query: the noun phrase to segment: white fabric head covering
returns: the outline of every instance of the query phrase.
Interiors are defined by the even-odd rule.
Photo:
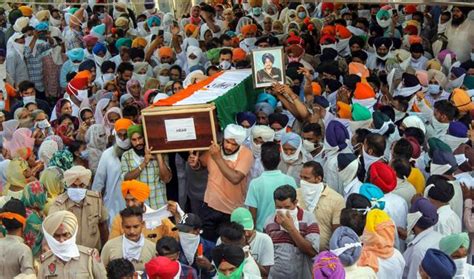
[[[92,173],[89,169],[87,169],[82,166],[74,166],[68,170],[64,172],[64,178],[65,182],[68,187],[78,180],[83,184],[87,186],[89,185],[91,179]]]
[[[38,155],[39,159],[40,160],[45,164],[47,165],[51,158],[52,158],[53,154],[59,150],[58,143],[53,140],[45,140],[40,146],[38,151]]]
[[[192,54],[193,54],[198,58],[196,59],[200,60],[202,55],[202,50],[198,47],[190,45],[187,50],[186,53],[186,57],[188,57]]]
[[[43,220],[42,227],[44,234],[46,240],[49,247],[54,254],[58,257],[64,261],[68,262],[72,259],[80,256],[78,248],[76,244],[76,238],[78,227],[78,222],[76,217],[73,213],[68,211],[63,210],[51,213]],[[61,243],[54,238],[53,236],[56,231],[60,226],[64,226],[65,230],[70,233],[72,237]]]
[[[269,126],[261,125],[255,125],[252,129],[251,134],[252,132],[252,138],[254,139],[259,137],[263,138],[261,139],[266,142],[273,141],[275,133],[273,129],[272,130]]]
[[[92,124],[94,125],[90,126],[86,132],[85,136],[85,140],[87,144],[87,147],[102,150],[102,151],[106,149],[107,143],[107,139],[105,126],[101,124]]]
[[[426,128],[423,122],[419,117],[415,115],[412,115],[405,118],[402,123],[406,128],[413,127],[421,129],[423,132],[424,133],[426,134]]]
[[[242,145],[242,144],[245,140],[247,135],[246,132],[246,131],[242,126],[235,124],[228,124],[224,131],[224,138],[227,139],[234,139],[238,145]]]
[[[181,46],[182,50],[187,51],[187,48],[191,46],[199,47],[199,41],[194,38],[190,37],[184,39],[182,44]]]
[[[96,106],[94,117],[96,124],[104,124],[104,115],[105,113],[103,111],[108,105],[110,103],[110,99],[104,98],[99,100]]]
[[[153,103],[157,102],[162,99],[165,99],[169,97],[167,94],[162,93],[158,93],[157,96],[156,94],[153,100]]]
[[[205,77],[204,73],[200,70],[196,70],[187,75],[187,76],[183,82],[183,87],[186,88],[190,85],[194,84],[195,80],[195,79],[199,78],[203,78]]]
[[[27,17],[21,17],[16,20],[14,25],[13,26],[13,30],[20,33],[22,32],[23,28],[27,27],[29,23],[29,18]]]

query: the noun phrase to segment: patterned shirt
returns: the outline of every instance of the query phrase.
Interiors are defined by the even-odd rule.
[[[44,41],[37,41],[34,49],[32,50],[29,46],[25,46],[25,57],[27,65],[28,73],[31,82],[35,83],[35,87],[38,91],[43,92],[45,91],[43,80],[43,63],[42,61],[43,57],[49,54],[50,44]]]
[[[66,51],[68,51],[75,48],[83,48],[83,40],[82,42],[83,35],[79,32],[78,31],[67,28],[64,32],[64,36],[66,48]]]
[[[158,162],[155,160],[151,160],[148,164],[140,173],[140,175],[135,179],[149,185],[150,189],[150,195],[147,204],[153,209],[157,209],[163,206],[167,203],[166,192],[166,186],[162,180],[160,179]],[[122,171],[122,175],[125,176],[129,172],[138,168],[143,161],[145,157],[140,156],[135,153],[133,149],[130,149],[123,154],[121,159]],[[167,156],[162,157],[166,163],[168,160]]]

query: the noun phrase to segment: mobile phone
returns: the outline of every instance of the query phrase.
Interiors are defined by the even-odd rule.
[[[158,36],[163,36],[164,34],[164,30],[159,30],[158,32]]]

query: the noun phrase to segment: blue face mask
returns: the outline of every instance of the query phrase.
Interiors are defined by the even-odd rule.
[[[257,16],[259,16],[260,15],[262,10],[261,7],[254,7],[252,10],[254,15]]]
[[[299,11],[298,16],[300,19],[304,19],[306,16],[306,12],[300,12]]]
[[[428,87],[428,93],[435,95],[440,93],[440,85],[436,84],[429,84]]]
[[[80,153],[80,158],[84,160],[88,160],[89,156],[89,150],[85,149],[87,150],[85,150],[81,152]]]

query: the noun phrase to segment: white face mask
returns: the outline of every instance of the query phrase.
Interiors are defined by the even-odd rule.
[[[309,212],[313,212],[316,207],[319,200],[322,192],[324,188],[324,184],[322,182],[318,183],[311,183],[305,180],[301,180],[300,183],[300,187],[303,195],[303,199],[306,203],[307,209]]]
[[[66,262],[68,262],[72,259],[80,256],[79,250],[76,244],[76,240],[77,230],[75,231],[72,237],[62,242],[57,241],[53,236],[46,232],[43,234],[46,240],[49,247],[55,256],[59,257],[61,259]],[[43,231],[46,231],[44,227],[43,226]]]
[[[199,58],[197,57],[193,59],[189,57],[187,57],[187,59],[188,67],[191,68],[191,67],[199,64]]]
[[[113,73],[107,73],[105,74],[104,75],[103,73],[102,78],[104,82],[111,81],[115,79],[115,74]]]
[[[50,17],[49,21],[52,26],[59,27],[61,24],[61,20],[58,20],[52,17]]]
[[[154,35],[158,35],[160,28],[161,27],[155,26],[153,27],[151,27],[150,30],[151,34]]]
[[[406,113],[398,110],[396,109],[394,109],[395,115],[395,122],[396,122],[400,120],[405,117]]]
[[[251,148],[254,158],[260,158],[261,156],[261,148],[262,144],[256,144],[252,139],[251,142]]]
[[[246,45],[247,45],[249,49],[251,49],[255,48],[255,44],[257,40],[257,38],[253,37],[249,38],[246,38],[243,40]]]
[[[232,64],[228,61],[222,61],[221,63],[220,61],[219,67],[223,70],[227,70],[231,68]]]
[[[299,222],[297,216],[298,212],[298,208],[296,206],[295,209],[291,210],[287,209],[276,209],[276,214],[280,214],[279,213],[286,216],[288,212],[292,219],[297,230],[299,231]],[[287,231],[285,230],[282,226],[282,230],[283,230]]]
[[[116,135],[115,137],[115,141],[118,147],[119,147],[124,150],[128,150],[130,147],[130,139],[123,140],[121,139]]]
[[[298,160],[301,152],[302,144],[299,145],[299,146],[293,154],[289,155],[287,155],[283,150],[281,154],[282,159],[285,163],[289,163],[289,164],[293,163]]]
[[[41,129],[43,130],[48,128],[51,127],[51,126],[47,119],[45,119],[41,121],[35,123],[35,127],[39,128],[37,129]]]
[[[281,141],[282,136],[286,133],[286,127],[285,127],[277,131],[275,131],[275,133],[274,140],[277,141]]]
[[[470,278],[470,269],[468,269],[467,261],[467,257],[463,257],[465,258],[453,259],[453,260],[456,266],[456,276],[453,277],[455,278]],[[463,275],[467,275],[468,276],[463,276]]]
[[[194,257],[200,242],[200,236],[191,233],[179,232],[179,240],[181,245],[183,249],[184,254],[187,260],[189,265],[192,265],[194,261]]]
[[[303,142],[303,146],[306,151],[310,153],[314,151],[317,148],[315,143],[311,142],[311,141],[304,139]]]
[[[434,135],[438,135],[438,136],[446,134],[449,127],[449,123],[442,123],[437,120],[433,115],[431,124],[433,128]]]
[[[413,236],[413,229],[416,224],[421,217],[422,217],[422,213],[418,211],[416,212],[407,214],[407,235],[411,236],[412,234]]]
[[[104,57],[101,57],[95,54],[93,54],[94,60],[98,66],[101,66],[105,59],[105,55]]]
[[[85,197],[87,190],[88,189],[82,188],[73,188],[69,187],[67,190],[68,197],[73,201],[77,203],[81,202]]]
[[[35,96],[26,96],[22,98],[24,106],[25,105],[31,103],[36,103],[36,99]]]
[[[362,147],[364,163],[364,165],[366,172],[368,172],[371,165],[375,162],[381,159],[383,157],[377,157],[370,155],[365,151],[364,147]]]
[[[139,81],[141,87],[143,88],[146,82],[148,76],[146,75],[148,74],[133,74],[135,79]]]
[[[377,23],[383,28],[386,28],[390,26],[392,20],[390,19],[381,20],[383,19],[377,19]]]
[[[82,101],[88,98],[88,90],[78,90],[77,93],[76,98],[80,101]]]
[[[168,76],[159,75],[159,77],[158,78],[161,86],[165,86],[167,82],[168,83],[170,81],[170,77]]]

